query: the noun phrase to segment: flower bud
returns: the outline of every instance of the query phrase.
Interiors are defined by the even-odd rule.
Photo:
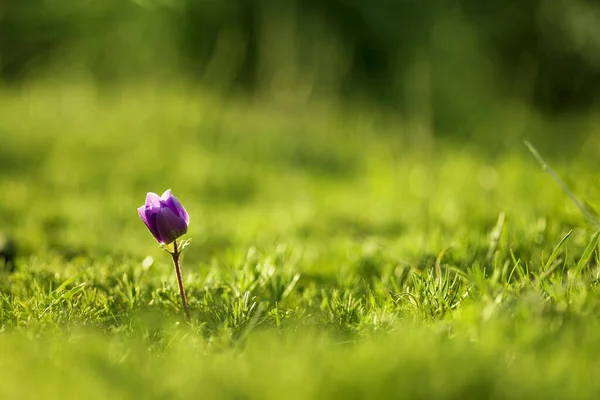
[[[160,196],[151,192],[147,194],[145,204],[138,208],[138,214],[149,230],[160,244],[169,244],[179,237],[186,233],[189,225],[189,215],[179,201],[174,197],[169,189]]]

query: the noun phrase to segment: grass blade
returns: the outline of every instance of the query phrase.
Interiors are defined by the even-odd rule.
[[[556,268],[556,266],[553,267],[552,265],[560,253],[561,249],[565,246],[566,242],[571,235],[574,230],[570,230],[562,239],[559,243],[554,249],[549,258],[546,262],[544,266],[544,273],[540,276],[540,280],[547,278]]]
[[[588,262],[597,246],[600,239],[600,231],[595,232],[587,246],[575,269],[575,275],[578,276],[581,274],[585,266]]]
[[[590,222],[596,229],[600,229],[600,223],[597,218],[593,216],[591,212],[578,200],[570,189],[566,185],[539,153],[531,143],[526,140],[524,142],[530,151],[545,171],[549,173],[550,175],[568,197],[570,198],[580,211]]]

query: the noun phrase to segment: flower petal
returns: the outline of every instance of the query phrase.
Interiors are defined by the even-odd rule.
[[[187,212],[175,196],[173,196],[170,189],[166,191],[161,197],[161,201],[169,207],[174,213],[180,217],[185,221],[186,225],[189,225],[189,216]]]
[[[160,207],[160,202],[161,198],[155,193],[151,192],[148,192],[146,198],[145,205],[148,207],[156,208]]]
[[[165,244],[169,244],[187,232],[187,225],[184,219],[177,215],[170,208],[166,207],[161,209],[156,216],[156,226],[160,237]]]
[[[138,213],[142,221],[148,226],[148,221],[146,216],[145,213],[146,206],[145,205],[138,207]]]
[[[153,236],[154,236],[162,245],[163,241],[158,231],[156,221],[159,209],[153,209],[146,206],[142,206],[138,208],[138,213],[141,219],[147,227]]]
[[[173,196],[172,195],[171,189],[167,189],[160,197],[161,200],[166,201],[169,197]]]

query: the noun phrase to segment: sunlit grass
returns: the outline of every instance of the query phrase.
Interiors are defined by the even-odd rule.
[[[356,108],[349,111],[331,104],[307,105],[292,110],[265,103],[214,98],[198,89],[174,85],[170,88],[134,87],[102,93],[89,86],[40,86],[0,92],[0,192],[0,230],[14,238],[18,248],[16,273],[3,272],[0,284],[0,377],[0,397],[77,398],[188,398],[194,396],[233,398],[482,398],[581,398],[597,396],[598,388],[590,373],[598,368],[598,235],[558,186],[541,170],[517,136],[491,142],[499,147],[482,148],[480,143],[445,143],[403,135],[409,125],[400,119]],[[161,192],[171,187],[190,214],[189,245],[182,264],[192,317],[189,326],[182,317],[175,278],[170,262],[140,221],[136,211],[148,191]],[[577,195],[594,202],[595,160],[553,157],[553,167],[567,179]],[[599,146],[591,133],[581,155]],[[568,140],[551,144],[537,138],[541,148],[565,146]]]

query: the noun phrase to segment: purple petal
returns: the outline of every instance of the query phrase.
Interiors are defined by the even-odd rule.
[[[170,208],[161,208],[156,217],[156,224],[157,230],[163,242],[166,244],[170,243],[187,232],[187,225],[184,219],[175,214]]]
[[[145,203],[146,207],[159,208],[161,199],[158,195],[152,192],[148,192],[147,194]]]
[[[146,206],[144,205],[137,209],[138,211],[139,216],[146,226],[148,226],[148,221],[146,217],[145,212]]]
[[[189,225],[189,216],[187,212],[175,196],[173,196],[170,189],[165,191],[161,197],[162,202],[168,206],[174,213],[180,217],[185,221],[186,225]]]
[[[159,209],[148,208],[147,206],[142,206],[138,208],[138,213],[141,219],[147,227],[151,233],[161,244],[164,243],[158,231],[156,222]]]

